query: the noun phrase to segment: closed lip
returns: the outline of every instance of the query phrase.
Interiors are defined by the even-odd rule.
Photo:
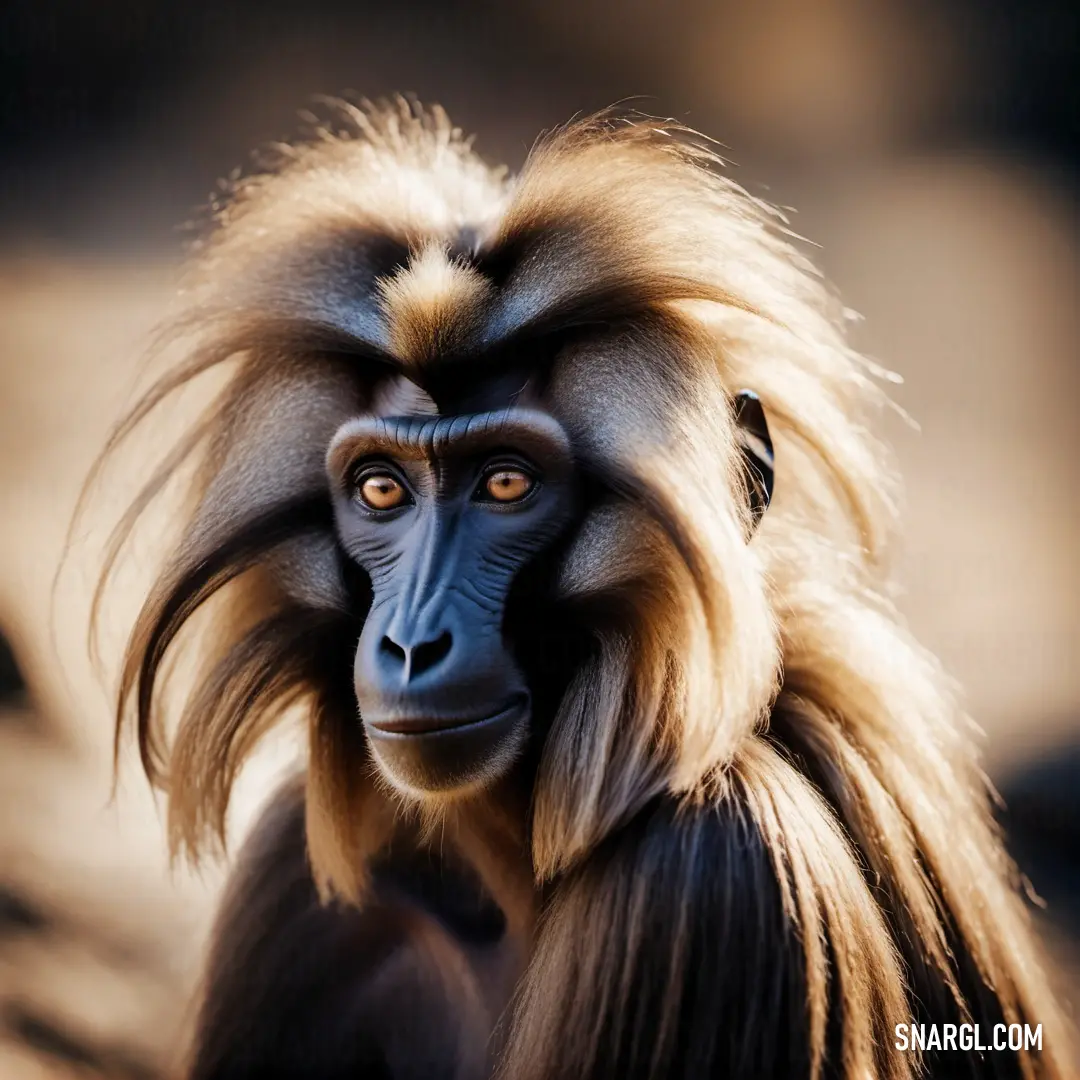
[[[374,719],[365,719],[366,726],[383,736],[396,737],[408,737],[474,729],[503,722],[525,711],[528,701],[526,695],[518,695],[506,706],[496,713],[481,718],[471,717],[427,715],[417,716],[396,716]]]

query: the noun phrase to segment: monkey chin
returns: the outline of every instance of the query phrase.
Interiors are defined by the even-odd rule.
[[[496,714],[478,720],[450,721],[440,718],[364,718],[364,726],[372,755],[380,773],[387,782],[405,795],[422,798],[434,795],[451,797],[471,794],[496,782],[508,771],[520,754],[528,734],[531,709],[527,696],[519,695]]]

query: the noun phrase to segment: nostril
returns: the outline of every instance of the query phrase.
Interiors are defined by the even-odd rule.
[[[406,661],[406,653],[404,649],[390,638],[385,635],[380,642],[379,651],[381,655],[391,658],[399,664],[404,665]]]
[[[436,639],[421,644],[413,648],[412,653],[411,675],[417,676],[439,664],[449,654],[452,644],[452,636],[448,631],[444,631]]]
[[[443,631],[437,638],[412,646],[403,646],[388,636],[383,636],[380,642],[378,651],[382,660],[388,664],[387,672],[394,670],[399,670],[407,682],[436,667],[451,652],[452,636],[448,631]]]

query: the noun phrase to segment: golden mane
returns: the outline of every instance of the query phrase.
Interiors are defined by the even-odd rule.
[[[196,261],[171,333],[188,341],[187,359],[155,388],[120,431],[121,438],[181,385],[218,364],[236,363],[235,376],[197,430],[164,465],[117,534],[112,559],[138,513],[186,458],[200,451],[191,524],[132,633],[123,673],[120,721],[133,714],[147,773],[170,789],[170,833],[176,847],[197,854],[208,835],[221,835],[235,773],[285,703],[311,701],[308,842],[317,877],[327,889],[357,900],[359,835],[379,815],[360,740],[330,721],[348,703],[348,688],[315,686],[313,673],[350,625],[336,582],[325,507],[323,455],[334,428],[366,405],[365,373],[393,365],[420,380],[455,379],[473,363],[498,364],[517,348],[550,349],[549,401],[586,468],[629,499],[605,504],[586,521],[563,565],[559,584],[569,601],[586,605],[599,594],[624,598],[620,619],[596,627],[597,655],[574,679],[543,748],[531,816],[533,872],[542,883],[569,871],[659,792],[678,793],[688,806],[733,805],[766,836],[787,913],[803,949],[815,1077],[827,1058],[827,1011],[842,1010],[844,1076],[913,1076],[914,1061],[880,1049],[895,1024],[908,1022],[911,963],[892,944],[905,935],[964,1005],[959,950],[996,995],[1006,1021],[1042,1023],[1047,1050],[1024,1060],[1027,1077],[1067,1075],[1066,1031],[1044,981],[1014,874],[990,819],[987,786],[971,753],[968,721],[936,662],[911,636],[891,603],[886,550],[897,523],[895,476],[868,423],[885,398],[874,368],[846,343],[845,312],[795,246],[779,214],[739,188],[705,140],[675,123],[604,115],[571,124],[540,141],[517,177],[486,167],[442,113],[400,105],[341,109],[307,145],[280,148],[271,170],[236,183]],[[229,645],[188,703],[169,746],[153,694],[162,659],[190,613],[227,584],[232,613],[218,624]],[[761,395],[776,449],[777,496],[752,540],[738,490],[731,396],[745,386]],[[295,569],[287,588],[264,567],[268,557]]]

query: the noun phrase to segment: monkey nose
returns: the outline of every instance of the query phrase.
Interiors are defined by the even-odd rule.
[[[436,669],[450,654],[454,639],[448,630],[444,630],[429,639],[407,644],[396,641],[388,634],[383,635],[378,648],[379,664],[386,674],[402,684],[407,684]]]

